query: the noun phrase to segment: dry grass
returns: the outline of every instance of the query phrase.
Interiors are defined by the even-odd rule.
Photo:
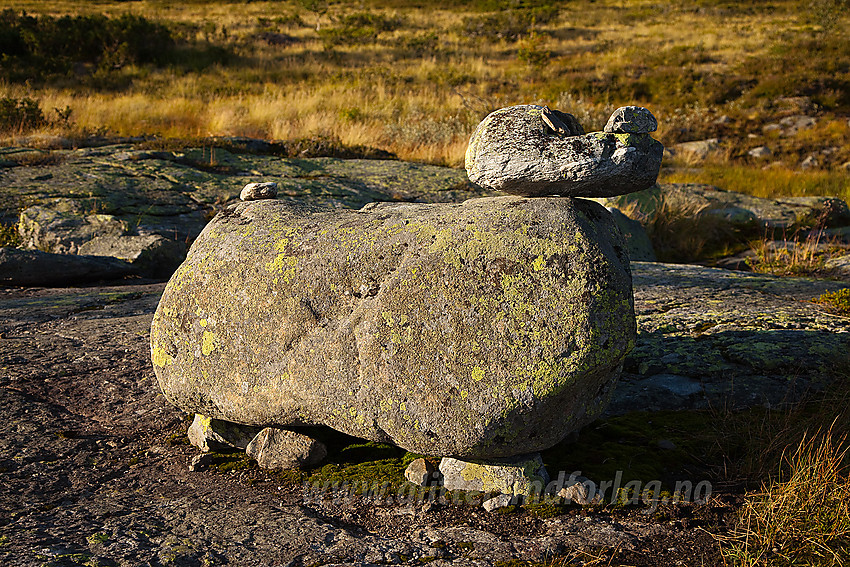
[[[728,190],[752,195],[763,198],[774,198],[786,196],[813,196],[822,195],[837,196],[850,202],[850,178],[846,171],[838,171],[820,170],[804,171],[781,167],[764,169],[760,166],[727,163],[710,165],[696,169],[686,169],[662,170],[659,181],[666,183],[701,183],[713,185]]]
[[[706,213],[706,206],[693,206],[660,198],[654,206],[648,208],[648,213],[642,212],[636,202],[623,208],[622,212],[631,218],[640,221],[646,230],[659,261],[664,262],[684,263],[730,255],[742,246],[741,237],[727,221],[719,216]]]
[[[234,4],[227,2],[164,2],[159,0],[82,2],[67,0],[8,0],[6,7],[41,14],[135,14],[167,22],[187,40],[224,46],[236,59],[194,68],[125,67],[115,71],[120,87],[77,88],[71,80],[31,85],[0,85],[0,96],[35,96],[45,109],[71,107],[73,129],[129,135],[152,134],[181,137],[244,135],[278,139],[333,135],[344,143],[373,145],[410,159],[460,166],[469,135],[485,114],[503,105],[533,102],[552,105],[577,114],[588,131],[601,128],[610,110],[623,104],[644,104],[660,118],[659,138],[667,144],[719,134],[713,120],[722,113],[736,118],[735,137],[754,130],[752,122],[770,116],[771,87],[790,96],[822,79],[823,69],[807,70],[810,57],[777,57],[775,49],[811,38],[819,29],[806,20],[796,0],[781,0],[768,7],[705,0],[698,11],[683,3],[660,4],[646,0],[579,2],[561,5],[559,15],[511,38],[469,37],[464,25],[487,17],[471,2],[444,10],[405,2],[334,3],[317,21],[322,30],[337,29],[345,16],[363,11],[402,22],[398,26],[351,45],[330,45],[315,29],[316,17],[294,1],[262,1]],[[847,103],[830,94],[838,87],[827,84],[815,98],[828,113],[845,112]],[[836,127],[827,143],[842,148],[834,159],[842,159],[849,133]],[[294,40],[287,45],[270,45],[261,34],[282,32]],[[846,36],[847,16],[841,16],[829,35],[839,41]],[[776,79],[756,72],[778,58]],[[839,63],[834,80],[845,80]],[[819,138],[804,141],[813,147],[824,142]]]
[[[748,496],[739,514],[738,522],[729,535],[719,539],[726,564],[744,567],[766,566],[843,565],[850,563],[850,479],[846,462],[849,447],[845,435],[836,435],[831,428],[803,438],[795,452],[786,459],[787,470],[776,481],[764,486],[760,492]]]
[[[812,230],[803,238],[798,231],[780,241],[766,238],[750,242],[750,247],[756,254],[755,258],[750,262],[750,266],[754,272],[785,276],[789,275],[800,276],[810,276],[827,275],[825,267],[826,262],[832,255],[843,255],[847,253],[847,247],[841,244],[837,238],[825,238],[821,230]]]

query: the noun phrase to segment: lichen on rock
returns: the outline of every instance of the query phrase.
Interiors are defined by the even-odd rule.
[[[483,458],[503,457],[548,448],[598,415],[605,406],[624,357],[634,343],[635,327],[628,259],[610,214],[601,206],[581,199],[478,198],[458,205],[381,204],[354,211],[335,211],[271,200],[241,202],[216,217],[203,232],[167,286],[153,322],[151,338],[158,380],[167,398],[181,409],[233,422],[259,426],[325,425],[357,437],[392,442],[415,453]]]

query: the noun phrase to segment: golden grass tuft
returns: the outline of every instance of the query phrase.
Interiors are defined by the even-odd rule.
[[[666,183],[701,183],[713,185],[728,190],[752,195],[763,198],[774,198],[786,196],[836,196],[850,201],[850,184],[847,172],[841,171],[802,171],[781,167],[765,169],[746,165],[727,165],[710,165],[696,169],[666,171],[662,170],[660,181]]]
[[[728,536],[718,536],[725,564],[743,567],[768,566],[809,566],[844,565],[850,563],[850,477],[846,463],[849,447],[846,436],[837,436],[830,427],[825,431],[804,437],[794,453],[786,458],[787,470],[779,479],[764,486],[762,490],[747,497],[740,511],[737,523]]]
[[[821,230],[811,230],[805,237],[801,237],[799,232],[795,232],[791,237],[779,241],[766,238],[750,242],[750,247],[756,254],[754,259],[748,262],[754,272],[785,276],[791,275],[798,276],[814,276],[826,274],[825,263],[833,255],[842,255],[847,253],[847,247],[840,244],[838,238],[825,238]]]

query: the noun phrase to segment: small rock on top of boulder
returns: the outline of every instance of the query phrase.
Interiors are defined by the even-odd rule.
[[[572,116],[535,105],[522,105],[500,109],[490,114],[480,123],[470,140],[466,153],[465,164],[470,181],[484,188],[525,196],[540,196],[607,197],[640,191],[651,187],[656,181],[663,154],[663,146],[646,132],[656,122],[648,110],[635,106],[612,117],[614,132],[598,132],[582,135],[566,135],[582,131]]]
[[[614,111],[606,124],[604,128],[604,132],[611,133],[628,133],[641,134],[650,133],[656,131],[658,126],[657,121],[650,111],[646,108],[634,106],[621,107]]]

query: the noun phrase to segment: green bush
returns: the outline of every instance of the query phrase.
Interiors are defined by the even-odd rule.
[[[52,17],[48,16],[32,16],[7,9],[0,13],[0,75],[12,81],[38,80],[57,75],[68,75],[78,64],[87,64],[105,68],[113,68],[131,64],[164,64],[174,49],[174,41],[170,32],[164,25],[150,21],[140,16],[126,15],[116,18],[108,18],[101,15]]]
[[[337,25],[333,27],[320,29],[318,33],[321,38],[326,49],[332,48],[339,45],[356,45],[375,42],[380,32],[388,32],[396,30],[404,24],[403,20],[399,17],[393,17],[367,12],[357,12],[340,17]]]
[[[170,65],[196,71],[212,65],[225,64],[233,60],[233,55],[226,47],[196,41],[191,37],[204,28],[175,24],[172,29],[162,23],[129,14],[112,18],[101,15],[71,16],[33,16],[7,9],[0,12],[0,78],[12,82],[71,80],[98,89],[114,89],[128,87],[133,77],[120,71],[126,67],[151,65],[160,67]]]
[[[531,33],[536,25],[548,23],[556,19],[560,10],[555,6],[547,6],[514,9],[481,16],[474,16],[463,18],[462,33],[471,38],[482,38],[489,41],[506,40],[514,41]]]
[[[5,97],[0,99],[0,132],[9,133],[18,133],[41,127],[47,123],[45,117],[38,101],[26,97],[20,98]]]

